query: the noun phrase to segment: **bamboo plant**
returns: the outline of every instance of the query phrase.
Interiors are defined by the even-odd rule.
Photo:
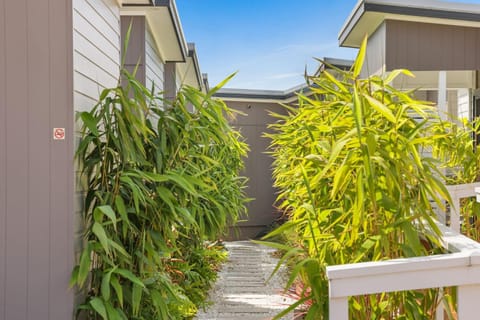
[[[84,203],[83,218],[85,223],[84,246],[71,278],[71,285],[77,287],[84,297],[83,303],[78,306],[77,316],[93,319],[115,320],[120,319],[190,319],[202,304],[215,273],[213,270],[223,255],[213,241],[221,237],[224,233],[228,222],[233,223],[245,209],[244,179],[240,174],[247,147],[239,133],[229,126],[226,116],[233,114],[223,102],[211,97],[223,83],[206,94],[194,88],[186,86],[181,89],[176,100],[166,101],[150,92],[127,71],[122,70],[123,84],[103,91],[97,104],[91,111],[79,113],[79,119],[83,122],[82,137],[76,155],[88,184]]]
[[[451,125],[442,121],[433,104],[414,99],[414,91],[403,92],[393,87],[391,83],[398,75],[413,76],[408,70],[395,70],[386,75],[361,77],[366,50],[366,39],[351,70],[335,70],[336,76],[327,70],[309,79],[312,95],[298,94],[298,107],[287,107],[288,115],[275,115],[280,121],[270,126],[273,130],[271,150],[274,157],[274,170],[275,186],[280,190],[279,203],[289,221],[272,232],[266,239],[283,234],[289,242],[283,244],[269,243],[285,252],[281,262],[289,263],[291,274],[287,287],[300,280],[304,285],[298,301],[276,318],[303,305],[309,305],[305,319],[328,319],[328,284],[325,272],[326,266],[350,263],[429,255],[442,252],[435,221],[436,215],[433,204],[443,209],[445,201],[451,200],[444,185],[447,178],[441,168],[458,166],[468,157],[456,153],[449,142],[466,132],[458,126],[454,131]],[[437,305],[444,302],[451,318],[453,303],[448,290],[442,295],[439,290],[422,290],[350,298],[350,319],[434,319]]]

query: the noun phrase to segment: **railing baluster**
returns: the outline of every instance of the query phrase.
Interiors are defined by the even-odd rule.
[[[329,319],[332,320],[347,320],[349,319],[348,314],[348,298],[344,297],[340,297],[342,298],[330,298],[329,301]]]
[[[480,300],[480,285],[465,285],[458,287],[457,295],[458,307],[457,314],[458,312],[458,319],[465,320],[475,320],[479,319],[479,315],[478,304]]]

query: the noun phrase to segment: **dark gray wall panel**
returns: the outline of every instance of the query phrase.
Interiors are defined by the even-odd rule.
[[[27,290],[28,262],[27,258],[28,252],[28,213],[29,209],[28,198],[28,158],[29,154],[28,145],[28,129],[27,125],[28,113],[28,99],[24,90],[28,75],[27,64],[27,0],[6,0],[6,74],[8,80],[6,84],[6,129],[7,133],[6,154],[7,177],[4,181],[7,185],[7,195],[6,206],[7,216],[3,231],[6,235],[6,282],[5,287],[6,293],[5,306],[6,304],[5,320],[14,319],[27,319]]]
[[[72,31],[71,2],[63,0],[0,0],[0,320],[23,319],[49,320],[54,319],[71,319],[73,310],[72,292],[68,288],[68,281],[73,265],[73,147],[73,102]],[[66,128],[67,136],[65,141],[54,141],[51,135],[54,127]]]
[[[29,72],[27,79],[28,113],[27,121],[29,146],[28,166],[29,178],[27,200],[30,205],[28,224],[28,312],[28,319],[45,319],[49,317],[49,298],[45,291],[49,286],[50,249],[49,247],[50,219],[44,214],[50,211],[50,190],[48,184],[50,177],[50,155],[45,148],[49,145],[50,135],[50,115],[43,104],[49,101],[50,94],[49,89],[49,75],[50,63],[44,63],[49,61],[50,48],[44,42],[44,35],[49,33],[49,28],[48,9],[41,1],[32,1],[27,8],[27,17],[28,21],[27,40],[29,48],[27,58],[28,66],[35,66],[35,72]]]
[[[3,0],[0,3],[0,319],[4,319],[6,310],[5,299],[6,271],[6,261],[5,257],[6,251],[6,235],[5,231],[6,219],[6,91],[6,71],[5,58],[6,42],[5,35],[6,29],[5,6],[5,1]]]
[[[49,0],[50,20],[49,45],[51,49],[50,58],[50,123],[52,127],[66,127],[67,138],[64,142],[50,140],[50,164],[51,168],[50,189],[50,201],[51,205],[50,218],[51,229],[50,234],[50,289],[49,293],[50,305],[50,319],[66,319],[72,312],[73,294],[72,290],[68,290],[68,281],[73,265],[73,216],[74,210],[73,205],[74,185],[73,146],[74,139],[73,126],[73,94],[72,28],[72,5],[70,1],[58,0]]]
[[[273,187],[272,170],[272,166],[273,158],[266,153],[270,144],[270,139],[263,137],[264,133],[268,131],[267,126],[277,120],[269,114],[270,111],[281,114],[286,114],[285,109],[279,105],[275,103],[243,102],[228,102],[229,107],[240,111],[246,115],[238,115],[231,123],[241,131],[250,147],[250,151],[245,161],[245,170],[244,174],[249,178],[248,188],[246,190],[248,196],[255,199],[247,205],[248,213],[248,221],[239,223],[240,233],[240,238],[251,237],[273,222],[280,215],[274,206],[276,199],[276,191]],[[235,238],[235,233],[231,234]]]
[[[452,70],[480,70],[480,28],[455,26],[391,20],[387,20],[386,45],[386,65],[387,71],[399,68],[406,68],[415,71]]]
[[[131,24],[131,31],[127,50],[125,57],[125,68],[131,72],[133,72],[134,68],[138,65],[136,77],[142,84],[146,84],[145,48],[146,40],[145,36],[146,28],[145,16],[121,16],[121,36],[122,50],[123,50],[127,32]],[[122,58],[124,55],[122,51]]]

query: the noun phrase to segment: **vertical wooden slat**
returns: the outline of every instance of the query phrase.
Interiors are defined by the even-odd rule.
[[[408,64],[414,66],[418,66],[422,64],[422,62],[420,58],[422,54],[419,50],[419,43],[424,39],[420,39],[422,34],[424,34],[423,28],[418,28],[418,26],[414,24],[408,24],[407,30],[404,31],[408,34],[409,39],[408,44]]]
[[[440,53],[442,57],[441,62],[442,66],[444,66],[444,70],[448,69],[447,68],[451,63],[451,58],[453,54],[452,31],[448,26],[444,26],[441,28],[436,30],[436,32],[441,32],[441,39],[440,44],[435,44],[435,48],[434,46],[435,51]],[[431,55],[431,51],[427,53]]]
[[[48,293],[49,283],[49,245],[50,223],[49,219],[50,205],[49,191],[50,166],[49,139],[51,135],[50,130],[49,108],[50,104],[49,97],[49,60],[50,48],[47,41],[49,29],[48,0],[28,1],[27,15],[28,23],[28,60],[29,74],[27,83],[28,107],[28,133],[29,146],[28,169],[30,173],[28,199],[30,206],[29,210],[28,233],[29,237],[28,248],[28,319],[50,319],[49,312],[49,297]]]
[[[434,48],[435,48],[436,44],[441,42],[442,29],[446,26],[441,26],[440,30],[436,32],[436,25],[431,24],[427,24],[429,32],[427,33],[426,38],[421,40],[422,44],[424,39],[428,46],[422,52],[421,50],[421,54],[424,55]],[[422,59],[427,61],[426,68],[428,70],[434,70],[437,66],[441,65],[442,57],[443,50],[438,50],[438,54],[430,55],[428,59]]]
[[[476,29],[475,44],[475,65],[479,67],[475,68],[475,70],[480,70],[480,35],[480,29]],[[477,85],[478,87],[478,84]]]
[[[451,69],[456,70],[464,70],[465,66],[465,62],[464,58],[465,56],[464,52],[465,48],[465,27],[456,27],[451,29],[452,39],[450,45],[453,49],[449,64]],[[447,46],[447,42],[445,45]]]
[[[5,287],[6,275],[5,270],[6,259],[5,255],[6,249],[6,241],[5,237],[6,233],[6,171],[6,101],[5,92],[6,80],[5,49],[6,51],[5,42],[6,27],[5,14],[5,1],[1,1],[0,4],[0,320],[5,320],[5,311],[6,307],[5,300]]]
[[[28,160],[29,155],[28,148],[28,128],[27,124],[28,114],[27,104],[28,100],[25,91],[28,73],[27,69],[26,12],[27,0],[6,0],[5,28],[6,36],[6,74],[8,78],[6,85],[6,130],[6,182],[8,187],[6,191],[6,209],[7,215],[5,224],[6,234],[5,244],[6,274],[5,288],[6,292],[6,302],[5,319],[26,319],[27,282],[28,208]]]
[[[49,31],[50,37],[48,43],[50,50],[50,79],[51,86],[49,91],[50,97],[50,130],[55,127],[66,128],[66,139],[55,141],[50,137],[50,170],[51,174],[50,183],[50,201],[51,205],[50,216],[50,284],[49,289],[50,319],[66,319],[72,315],[73,293],[68,288],[68,282],[73,263],[73,177],[74,173],[73,162],[73,89],[73,65],[72,58],[73,54],[72,35],[73,31],[72,18],[72,2],[61,0],[49,0]]]
[[[465,320],[478,320],[478,302],[480,298],[480,285],[469,285],[467,286],[459,286],[457,295],[458,307],[458,319]]]
[[[475,64],[475,57],[479,53],[475,52],[476,46],[476,35],[477,29],[469,28],[465,28],[465,36],[464,51],[464,55],[465,67],[472,66],[476,65]]]
[[[388,71],[399,68],[406,68],[413,71],[464,70],[476,70],[480,69],[480,55],[476,54],[480,49],[480,29],[478,28],[424,23],[404,21],[397,21],[387,20],[386,45],[386,66]]]

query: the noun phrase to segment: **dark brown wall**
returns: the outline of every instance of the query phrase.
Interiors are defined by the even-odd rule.
[[[386,34],[386,67],[387,71],[399,68],[406,68],[414,71],[453,70],[480,70],[480,28],[465,27],[434,24],[413,22],[391,20],[387,20],[386,25],[387,29]]]
[[[71,319],[73,304],[72,292],[68,288],[68,282],[73,263],[73,203],[73,150],[72,41],[72,10],[70,1],[60,0],[0,0],[0,320],[27,319]],[[53,127],[66,127],[67,139],[63,141],[52,141]]]
[[[239,236],[241,239],[252,238],[262,231],[277,218],[279,214],[273,205],[276,199],[276,192],[273,187],[272,170],[272,166],[273,158],[266,153],[271,140],[262,136],[268,130],[267,125],[277,120],[269,115],[269,110],[281,114],[285,112],[284,108],[277,104],[273,103],[243,102],[227,102],[229,107],[240,111],[246,115],[238,115],[236,119],[232,123],[236,128],[240,129],[250,147],[250,151],[245,161],[245,174],[249,179],[248,187],[246,191],[249,197],[255,199],[247,205],[248,213],[248,221],[239,223]]]
[[[132,72],[138,64],[136,77],[142,84],[146,83],[145,49],[145,39],[146,25],[145,16],[121,16],[121,36],[122,46],[121,48],[123,52],[127,32],[131,24],[131,31],[127,51],[125,57],[125,65],[126,69]],[[124,54],[122,51],[122,59]]]

